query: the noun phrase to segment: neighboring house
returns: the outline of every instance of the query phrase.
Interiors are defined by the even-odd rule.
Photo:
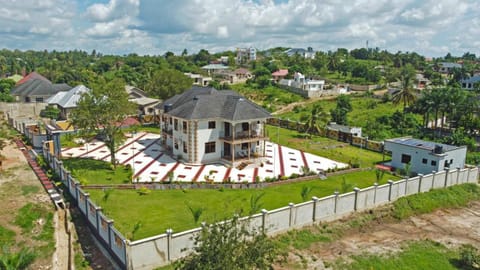
[[[212,78],[210,77],[205,77],[199,74],[189,73],[184,73],[184,75],[188,76],[193,81],[193,85],[203,86],[204,87],[209,85],[210,81],[212,81]]]
[[[138,107],[138,111],[139,115],[156,115],[157,113],[155,109],[157,105],[161,102],[161,100],[153,98],[148,97],[146,93],[142,90],[136,87],[127,85],[125,87],[125,91],[126,91],[129,97],[129,101],[136,103]]]
[[[252,159],[265,154],[265,141],[268,139],[265,134],[265,126],[267,119],[271,117],[269,112],[235,92],[227,90],[219,91],[213,88],[206,88],[194,86],[182,94],[177,95],[165,101],[161,105],[163,109],[161,116],[161,130],[162,142],[169,151],[175,156],[193,164],[200,164],[220,162],[232,164],[236,161]]]
[[[72,87],[66,84],[54,84],[44,77],[35,72],[33,72],[17,82],[16,86],[11,90],[11,95],[15,97],[16,101],[21,102],[45,102],[49,98],[59,92],[66,91],[70,90]]]
[[[309,78],[307,78],[302,74],[298,72],[295,72],[293,80],[291,79],[281,79],[278,84],[291,91],[299,94],[303,96],[308,98],[319,97],[323,95],[327,95],[338,94],[338,90],[332,90],[324,91],[325,80],[316,80]]]
[[[251,61],[255,61],[257,58],[256,53],[256,49],[252,47],[248,47],[250,48],[237,48],[236,64],[243,64]]]
[[[252,73],[248,70],[243,68],[240,68],[233,71],[226,70],[222,71],[220,71],[214,75],[221,83],[235,84],[238,83],[244,83],[249,79],[253,77]]]
[[[273,81],[277,83],[281,80],[285,79],[288,74],[288,69],[280,69],[272,73],[272,77]]]
[[[217,73],[220,71],[227,70],[229,67],[225,65],[221,64],[207,64],[209,65],[202,66],[201,69],[205,70],[208,74],[212,74]]]
[[[475,89],[475,85],[478,84],[480,84],[480,75],[476,75],[478,76],[474,76],[467,79],[461,80],[460,83],[462,88],[467,90],[471,90]]]
[[[55,105],[60,111],[60,119],[68,119],[71,111],[77,107],[78,102],[83,94],[92,91],[84,85],[79,85],[67,91],[59,92],[45,101],[50,105]]]
[[[460,147],[427,141],[406,137],[389,139],[384,141],[384,149],[392,153],[392,160],[390,165],[395,168],[401,169],[405,169],[408,163],[410,166],[410,172],[420,174],[428,174],[434,171],[442,171],[447,168],[454,169],[458,167],[462,169],[465,165],[467,146],[460,146]]]
[[[92,91],[83,85],[79,85],[66,92],[60,92],[45,101],[50,105],[56,105],[60,112],[60,119],[68,119],[70,114],[72,110],[76,108],[82,94]],[[155,110],[155,106],[159,104],[160,100],[147,97],[145,92],[135,87],[126,85],[125,90],[128,94],[129,101],[138,104],[138,115],[152,115],[156,114]]]
[[[438,64],[438,66],[437,71],[444,74],[451,74],[455,68],[458,69],[462,68],[462,65],[457,63],[446,62],[442,62]]]
[[[309,46],[306,50],[302,48],[293,48],[289,49],[284,52],[285,53],[289,56],[299,55],[306,59],[315,59],[315,51],[310,47]]]
[[[427,78],[426,79],[422,73],[417,73],[415,77],[415,83],[414,87],[417,89],[425,89],[431,82]]]
[[[360,127],[354,127],[343,125],[338,124],[334,122],[332,122],[327,125],[327,136],[334,139],[345,142],[352,142],[354,136],[355,137],[361,137],[362,135],[362,128]]]

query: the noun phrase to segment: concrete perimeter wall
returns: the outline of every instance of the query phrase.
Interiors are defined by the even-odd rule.
[[[101,207],[97,206],[89,197],[89,194],[80,188],[80,183],[72,177],[70,172],[65,169],[62,162],[52,155],[50,153],[47,149],[43,148],[43,154],[50,167],[60,176],[61,180],[71,195],[74,202],[78,207],[80,211],[83,215],[89,226],[99,241],[108,251],[122,269],[127,269],[127,245],[128,241],[119,231],[115,229],[113,220],[109,219],[102,211]],[[129,268],[133,270],[138,268]]]
[[[317,223],[335,220],[355,212],[370,209],[380,205],[392,202],[402,197],[458,184],[478,182],[478,168],[453,169],[396,181],[389,180],[387,184],[368,187],[363,189],[355,188],[352,192],[341,194],[336,193],[330,196],[319,198],[314,197],[309,201],[297,204],[291,203],[284,207],[268,211],[263,209],[261,213],[239,219],[251,230],[264,231],[269,235],[273,235],[297,228]],[[115,229],[113,220],[109,219],[95,203],[90,200],[89,194],[81,189],[78,183],[64,167],[61,161],[52,156],[45,148],[43,154],[50,165],[60,176],[63,182],[100,243],[105,247],[123,269],[147,270],[162,266],[170,263],[189,254],[194,246],[194,238],[203,228],[197,228],[187,231],[175,233],[169,229],[166,233],[132,242],[128,241],[120,232]]]

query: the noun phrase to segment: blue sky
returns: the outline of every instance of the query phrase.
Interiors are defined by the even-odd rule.
[[[312,47],[316,50],[334,50],[340,47],[350,49],[364,47],[368,39],[370,47],[378,47],[393,52],[415,51],[426,56],[443,56],[450,52],[455,56],[468,52],[480,55],[480,0],[375,0],[165,0],[0,0],[0,48],[32,50],[68,50],[79,49],[89,51],[94,49],[105,54],[126,54],[131,53],[156,55],[171,51],[179,53],[185,48],[191,53],[204,49],[215,52],[249,46],[253,46],[261,50],[275,46],[294,47]]]

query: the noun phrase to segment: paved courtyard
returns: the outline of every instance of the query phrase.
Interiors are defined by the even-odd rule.
[[[174,174],[174,181],[197,182],[204,182],[206,176],[216,182],[222,182],[230,178],[232,182],[255,182],[258,176],[261,181],[267,177],[281,176],[289,176],[294,173],[301,174],[303,165],[316,172],[336,168],[344,168],[348,165],[298,150],[279,145],[271,142],[266,142],[266,157],[252,160],[253,162],[242,169],[230,168],[222,164],[194,165],[185,164],[166,154],[160,143],[158,134],[141,132],[129,137],[116,152],[116,158],[120,164],[132,166],[135,180],[139,182],[159,182],[167,180],[170,172]],[[102,141],[94,141],[81,147],[71,148],[62,148],[63,157],[79,157],[110,161],[110,152]]]

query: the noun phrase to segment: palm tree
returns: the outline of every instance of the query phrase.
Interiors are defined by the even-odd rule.
[[[410,64],[406,64],[402,69],[400,73],[400,78],[401,88],[393,94],[392,98],[392,102],[397,105],[403,102],[404,112],[405,114],[405,108],[409,105],[415,102],[417,98],[415,91],[412,87],[415,75],[415,69]]]
[[[311,114],[309,115],[305,121],[305,128],[306,128],[305,132],[308,133],[315,130],[318,134],[320,134],[323,126],[327,123],[329,115],[328,114],[320,104],[316,104],[312,109]]]

